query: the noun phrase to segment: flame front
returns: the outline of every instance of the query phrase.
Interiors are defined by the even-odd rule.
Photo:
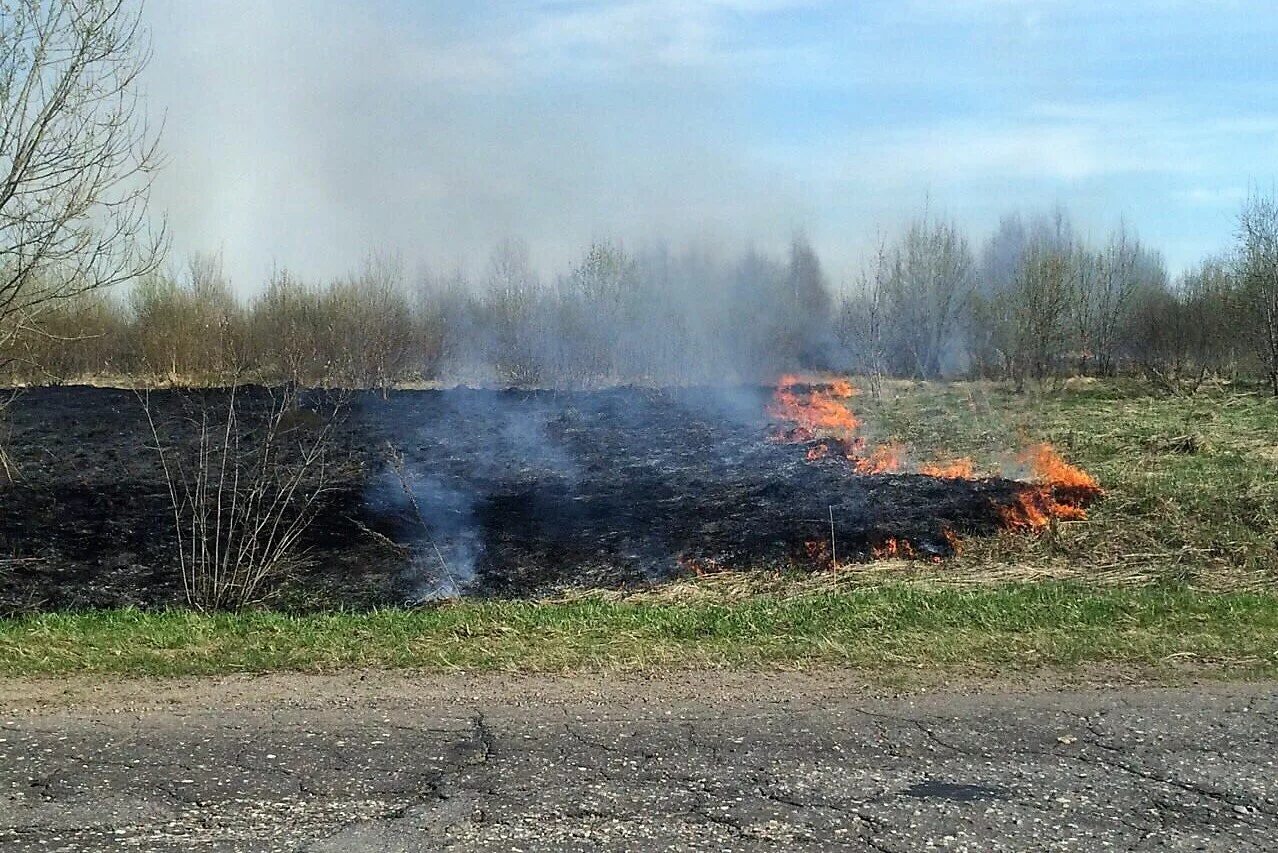
[[[773,432],[771,440],[783,443],[809,443],[819,441],[808,448],[806,455],[808,462],[823,459],[835,453],[844,458],[855,462],[862,473],[877,473],[900,469],[901,454],[877,449],[865,458],[865,440],[857,434],[862,424],[845,402],[858,394],[858,390],[846,379],[834,379],[822,382],[808,381],[796,375],[781,376],[767,412],[776,421],[791,425]]]
[[[865,438],[857,434],[862,424],[845,402],[858,394],[858,390],[846,379],[834,379],[822,382],[807,381],[795,375],[784,375],[780,380],[767,410],[769,416],[790,426],[774,431],[771,439],[783,443],[812,443],[806,452],[807,461],[815,461],[829,457],[834,453],[851,462],[859,474],[904,473],[907,469],[908,448],[900,442],[890,441],[868,450]]]
[[[806,434],[806,438],[792,437],[791,441],[805,441],[815,437],[817,433],[854,434],[861,424],[853,413],[841,401],[856,395],[856,390],[847,380],[836,380],[820,385],[805,383],[798,376],[786,375],[781,378],[767,412],[771,417],[794,424],[796,428],[789,432]],[[806,385],[806,394],[801,390]]]
[[[902,443],[892,441],[875,447],[868,456],[855,459],[854,466],[857,472],[863,474],[900,473],[905,470],[905,463],[906,449]]]
[[[871,547],[871,556],[876,559],[915,559],[917,555],[915,550],[911,543],[906,539],[894,537],[887,537],[879,544]]]
[[[792,374],[781,377],[767,410],[769,415],[786,426],[777,428],[770,437],[775,442],[807,444],[806,458],[810,463],[837,457],[848,461],[855,472],[863,475],[904,473],[910,470],[908,448],[896,440],[869,447],[859,432],[862,424],[846,403],[860,392],[846,379],[811,381]],[[1031,481],[1021,484],[1011,503],[996,507],[1003,526],[1010,530],[1034,532],[1048,528],[1054,520],[1085,520],[1087,506],[1104,494],[1093,476],[1066,461],[1047,443],[1031,445],[1017,457],[1030,473]],[[978,477],[973,459],[964,457],[918,465],[917,474],[941,479],[970,480]],[[919,558],[918,549],[906,539],[888,538],[870,547],[871,557]],[[957,533],[947,528],[942,533],[955,553],[960,543]]]
[[[1047,442],[1030,446],[1017,458],[1030,469],[1034,481],[1018,494],[1016,502],[999,510],[1005,525],[1010,529],[1036,531],[1048,527],[1053,520],[1082,520],[1086,518],[1086,507],[1104,494],[1095,477],[1068,463]]]
[[[928,476],[944,479],[961,479],[966,480],[975,479],[975,466],[972,459],[965,457],[945,462],[938,462],[921,465],[918,473]]]

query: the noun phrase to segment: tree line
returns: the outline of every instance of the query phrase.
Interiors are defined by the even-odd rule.
[[[866,374],[926,378],[956,375],[1012,380],[1018,388],[1077,375],[1104,377],[1139,373],[1170,390],[1192,390],[1208,379],[1263,379],[1278,396],[1278,208],[1271,197],[1250,198],[1240,214],[1236,244],[1171,279],[1161,256],[1124,225],[1095,241],[1079,235],[1062,209],[1036,216],[1009,215],[978,249],[952,223],[920,217],[895,241],[882,244],[873,262],[841,305],[838,336],[851,353],[853,368]]]
[[[46,305],[37,327],[13,336],[3,350],[9,382],[52,382],[104,377],[193,384],[251,381],[386,388],[407,381],[471,382],[523,386],[586,387],[616,383],[681,384],[764,380],[790,369],[832,369],[879,377],[1010,379],[1018,388],[1078,375],[1140,374],[1171,390],[1192,390],[1209,379],[1262,380],[1278,395],[1278,203],[1261,195],[1247,202],[1239,217],[1237,244],[1172,279],[1161,257],[1124,225],[1093,241],[1080,235],[1064,212],[1009,217],[978,247],[953,222],[924,214],[880,247],[862,273],[836,290],[808,240],[797,236],[782,257],[750,249],[730,258],[698,246],[628,252],[618,243],[595,243],[564,273],[545,281],[535,272],[525,245],[512,241],[499,245],[475,281],[460,273],[410,275],[394,256],[373,256],[354,274],[318,286],[280,269],[254,298],[239,299],[215,257],[195,256],[179,271],[148,271],[125,289],[92,289]]]

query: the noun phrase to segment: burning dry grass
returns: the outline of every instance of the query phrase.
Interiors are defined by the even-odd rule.
[[[912,465],[910,445],[894,437],[875,443],[862,434],[863,421],[850,410],[849,403],[859,392],[848,379],[808,380],[788,374],[780,379],[767,413],[778,423],[771,438],[777,442],[807,445],[806,460],[813,463],[844,459],[855,473],[863,475],[913,473],[947,480],[972,480],[991,475],[979,473],[975,462],[967,456]],[[1059,521],[1079,521],[1087,519],[1086,508],[1102,496],[1102,488],[1093,476],[1064,460],[1051,444],[1040,440],[1017,453],[1017,465],[1025,474],[1026,482],[1010,503],[996,507],[1005,529],[1025,533],[1040,533]],[[922,551],[907,538],[886,537],[872,545],[871,554],[876,559],[938,559],[935,551]],[[959,535],[948,529],[944,531],[951,555],[959,552]],[[825,555],[829,563],[837,563],[832,553]]]
[[[945,568],[953,574],[996,579],[1006,573],[1029,576],[1117,578],[1133,583],[1167,578],[1213,589],[1272,588],[1278,577],[1278,468],[1271,453],[1278,428],[1278,406],[1258,395],[1217,390],[1186,398],[1152,396],[1144,386],[1097,382],[1051,394],[1016,395],[1001,385],[982,383],[931,384],[891,382],[879,401],[861,397],[859,415],[868,429],[906,443],[922,458],[971,458],[977,466],[1023,477],[1035,465],[1036,448],[1046,443],[1078,465],[1077,472],[1057,471],[1058,495],[1088,490],[1097,482],[1104,484],[1105,499],[1091,507],[1085,521],[1061,518],[1033,536],[1009,535],[966,541],[963,555]],[[1035,452],[1008,457],[1009,439]]]
[[[971,479],[976,476],[975,465],[972,459],[964,457],[950,462],[928,463],[919,466],[919,473],[943,479]]]
[[[866,395],[855,398],[857,433],[811,444],[807,456],[817,464],[842,454],[863,470],[884,459],[923,459],[913,470],[934,477],[968,478],[994,474],[1036,482],[1003,512],[1008,535],[967,540],[962,554],[940,566],[896,560],[810,580],[818,584],[862,583],[879,574],[910,576],[948,584],[995,583],[1011,580],[1078,578],[1105,584],[1140,584],[1169,579],[1211,589],[1272,589],[1278,578],[1278,474],[1273,438],[1278,432],[1278,406],[1260,396],[1217,389],[1190,398],[1152,396],[1147,387],[1115,382],[1091,382],[1054,393],[1020,395],[993,383],[919,383],[892,380],[879,400]],[[881,557],[908,557],[908,542],[881,546]],[[867,435],[882,436],[881,446],[899,449],[875,454]],[[1097,495],[1102,482],[1106,499],[1084,512]]]

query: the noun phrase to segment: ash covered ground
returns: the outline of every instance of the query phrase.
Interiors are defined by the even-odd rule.
[[[360,394],[345,404],[329,471],[333,486],[304,542],[310,565],[287,581],[278,601],[293,608],[363,607],[419,601],[458,591],[472,595],[524,596],[573,587],[628,588],[695,571],[788,565],[828,568],[832,518],[838,560],[869,559],[872,549],[891,539],[907,540],[921,556],[949,554],[948,530],[963,538],[993,533],[1000,525],[999,508],[1013,502],[1021,485],[1005,480],[947,480],[917,475],[856,475],[842,459],[807,461],[802,445],[773,443],[765,410],[772,389],[685,389],[666,391],[625,388],[590,392],[455,390]],[[0,607],[7,612],[120,605],[161,606],[183,602],[167,487],[138,394],[124,390],[66,387],[28,390],[10,407],[6,441],[20,475],[0,485]],[[149,405],[160,420],[180,425],[192,398],[179,392],[152,392]],[[224,392],[203,392],[197,399],[216,412]],[[242,396],[249,406],[264,404],[261,390]]]

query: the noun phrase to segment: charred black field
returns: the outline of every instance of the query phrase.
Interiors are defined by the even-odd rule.
[[[477,596],[522,597],[577,587],[628,588],[695,572],[782,566],[822,568],[867,559],[887,542],[907,542],[921,558],[948,556],[952,538],[988,535],[1000,526],[1000,508],[1015,502],[1024,485],[1001,479],[952,480],[916,475],[857,475],[843,459],[806,460],[803,445],[772,442],[767,388],[653,390],[624,388],[589,392],[456,390],[361,393],[343,402],[325,475],[330,485],[303,542],[308,564],[285,581],[276,601],[297,609],[354,608],[419,602],[458,592]],[[0,485],[0,608],[8,612],[134,605],[149,607],[182,604],[168,489],[139,395],[129,390],[63,387],[27,390],[9,409],[7,447],[17,474]],[[225,391],[155,391],[147,397],[153,416],[165,423],[187,424],[193,400],[213,411],[225,406]],[[240,391],[245,406],[266,406],[266,391]]]

